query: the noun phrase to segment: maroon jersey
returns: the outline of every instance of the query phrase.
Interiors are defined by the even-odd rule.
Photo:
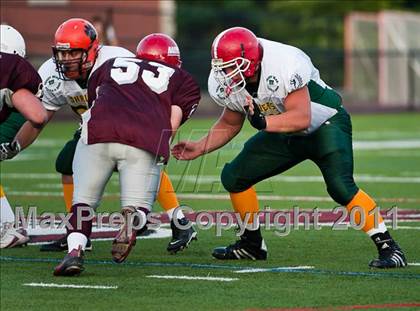
[[[83,129],[82,138],[89,144],[109,142],[115,142],[132,146],[151,152],[167,161],[169,157],[169,148],[171,133],[170,119],[171,115],[171,105],[178,105],[183,112],[182,123],[186,121],[196,109],[200,99],[200,92],[199,87],[190,74],[181,69],[164,64],[135,58],[114,58],[107,61],[92,73],[88,83],[88,100],[91,108],[83,116]]]
[[[37,72],[28,61],[18,55],[14,54],[2,53],[1,51],[0,56],[0,87],[1,91],[0,102],[0,123],[6,120],[10,113],[14,110],[12,105],[11,98],[13,93],[20,89],[27,89],[35,95],[39,91],[42,80]]]

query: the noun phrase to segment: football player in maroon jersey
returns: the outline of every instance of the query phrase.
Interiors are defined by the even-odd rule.
[[[35,130],[39,130],[45,123],[47,119],[47,114],[40,102],[37,96],[40,92],[41,79],[36,71],[29,62],[24,59],[26,52],[26,48],[24,40],[20,33],[12,27],[7,25],[0,25],[1,29],[0,66],[1,70],[0,81],[0,123],[3,123],[14,110],[20,113],[28,120],[28,125]],[[4,193],[2,186],[0,184],[1,226],[1,233],[0,248],[9,248],[27,243],[29,239],[26,232],[23,228],[18,228],[19,224],[15,224],[15,219],[13,211]],[[0,161],[12,158],[21,150],[22,137],[18,133],[12,141],[4,141],[3,134],[0,143]]]
[[[93,25],[86,20],[79,18],[72,18],[62,23],[58,28],[54,36],[53,57],[48,60],[40,67],[39,72],[44,84],[43,103],[48,113],[49,120],[54,116],[56,112],[66,106],[70,106],[75,113],[80,117],[88,108],[87,84],[90,73],[107,59],[117,57],[135,57],[133,53],[121,47],[99,45],[97,33]],[[55,165],[56,171],[62,175],[63,196],[67,212],[71,212],[74,185],[72,164],[77,144],[80,137],[80,128],[74,134],[72,139],[67,142],[59,153]],[[139,53],[143,53],[150,59],[165,59],[170,62],[179,57],[179,50],[175,42],[170,38],[162,34],[153,34],[144,38],[139,45]],[[168,215],[170,220],[177,219],[181,222],[188,222],[181,211],[175,213],[176,208],[180,205],[170,179],[166,172],[162,171],[159,191],[156,199]],[[190,230],[182,230],[172,226],[172,239],[169,243],[167,249],[170,253],[175,253],[185,248],[195,233]],[[51,243],[42,245],[40,251],[64,251],[68,249],[67,238],[63,237]],[[27,122],[22,128],[21,132],[25,133],[26,141],[33,139],[38,135],[40,131],[34,131]],[[85,250],[92,251],[92,245],[89,239]]]
[[[172,63],[172,56],[180,55],[175,49],[167,47],[167,57],[158,60],[145,55],[140,51],[136,57],[118,57],[107,60],[101,64],[97,63],[89,78],[88,91],[89,110],[82,115],[83,120],[81,138],[78,143],[73,164],[75,187],[70,223],[72,228],[68,228],[68,242],[69,252],[54,271],[54,276],[75,275],[83,271],[83,250],[91,233],[92,223],[88,216],[98,206],[106,184],[116,167],[120,176],[121,205],[124,223],[113,242],[112,251],[113,260],[119,263],[124,261],[135,244],[137,231],[145,230],[146,219],[155,199],[159,184],[161,168],[169,159],[169,145],[172,136],[179,126],[187,120],[196,109],[200,99],[200,89],[190,74],[179,67],[180,63]]]

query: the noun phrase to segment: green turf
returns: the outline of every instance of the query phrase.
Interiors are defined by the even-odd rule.
[[[3,175],[2,182],[7,191],[11,191],[9,198],[14,205],[37,205],[41,211],[59,211],[63,209],[63,203],[60,194],[60,176],[55,173],[54,165],[56,156],[67,139],[71,138],[77,125],[73,123],[52,123],[45,130],[38,141],[21,155],[19,161],[10,161],[1,165],[2,173],[18,173],[23,174],[32,173],[53,174],[48,178],[30,179],[21,177],[17,179]],[[174,176],[173,182],[178,194],[211,193],[225,193],[219,181],[219,176],[224,164],[235,156],[242,147],[244,141],[256,132],[246,124],[243,130],[234,141],[218,151],[189,163],[171,160],[167,168],[169,174]],[[359,176],[383,176],[387,177],[420,178],[420,148],[414,149],[365,150],[355,150],[355,173],[357,182]],[[354,136],[356,141],[375,140],[406,140],[420,137],[419,114],[395,114],[393,115],[373,115],[353,117]],[[381,207],[388,209],[395,205],[401,208],[419,208],[420,194],[417,183],[366,182],[362,180],[357,184],[376,198]],[[287,196],[315,196],[328,197],[324,184],[320,182],[295,182],[291,183],[274,179],[260,183],[257,188],[261,194]],[[190,120],[181,130],[176,139],[198,138],[202,135],[214,120]],[[320,207],[332,209],[334,202],[313,201],[309,202],[302,201],[297,202],[261,200],[261,206],[269,205],[273,208],[289,208],[296,204],[306,208]],[[109,211],[118,210],[118,180],[115,175],[105,192],[112,195],[104,200],[101,209]],[[230,209],[229,201],[217,201],[217,205],[207,200],[197,200],[189,198],[182,201],[198,210],[217,209]],[[319,169],[312,163],[307,161],[285,173],[284,176],[320,176]],[[215,180],[208,183],[198,183],[193,181],[196,176],[211,177]],[[408,199],[412,202],[402,202],[396,199]],[[51,192],[56,194],[54,196],[46,197]]]
[[[33,259],[61,260],[62,254],[39,253],[37,246],[1,251],[1,310],[235,310],[254,308],[338,306],[361,304],[405,303],[419,301],[420,267],[413,266],[395,271],[374,271],[367,268],[368,261],[376,255],[374,246],[363,233],[354,231],[335,231],[325,228],[319,231],[293,231],[287,237],[279,238],[272,231],[264,233],[269,249],[269,260],[265,262],[218,262],[210,257],[212,247],[228,244],[234,240],[233,232],[224,232],[223,237],[215,237],[213,231],[199,231],[199,240],[186,251],[176,256],[167,255],[165,250],[168,239],[141,240],[125,265],[110,264],[110,242],[94,242],[94,252],[88,253],[86,271],[78,278],[54,278],[51,271],[57,262],[6,261],[6,257]],[[77,124],[52,122],[44,131],[38,141],[15,160],[1,163],[1,181],[12,205],[37,206],[39,211],[63,212],[64,206],[60,193],[60,177],[54,170],[55,158],[64,143],[72,137]],[[418,178],[420,178],[420,148],[405,149],[355,150],[355,175],[361,179],[358,185],[377,199],[379,204],[386,209],[396,205],[401,209],[420,209],[420,195]],[[171,160],[167,168],[179,195],[212,194],[225,194],[218,181],[223,164],[234,156],[254,130],[246,125],[240,136],[220,151],[189,163]],[[353,116],[354,139],[360,141],[411,140],[420,138],[420,114],[395,114]],[[291,182],[273,179],[256,186],[260,195],[275,196],[314,196],[324,198],[328,195],[322,182],[307,181]],[[409,262],[420,262],[420,230],[401,229],[392,232],[406,252]],[[237,275],[228,265],[244,267],[271,267],[313,265],[319,272],[295,273],[268,272]],[[332,209],[336,204],[322,200],[301,201],[263,199],[260,203],[276,209],[290,209],[296,205],[306,208],[318,207]],[[119,287],[113,290],[38,288],[29,288],[21,285],[32,282],[71,284],[112,285]],[[190,198],[180,200],[197,211],[214,210],[231,210],[230,201]],[[233,282],[190,281],[151,279],[147,275],[164,275],[213,276],[240,278]],[[214,120],[190,120],[176,139],[199,138]],[[106,190],[107,194],[99,211],[115,211],[119,209],[118,183],[115,175]],[[320,176],[316,166],[306,161],[283,175],[293,177]],[[405,182],[366,181],[373,177],[402,177]],[[146,263],[163,263],[186,264],[182,267],[168,266],[151,266]],[[375,275],[342,275],[337,272],[377,273]],[[187,264],[222,265],[222,267],[191,267]],[[197,175],[206,178],[204,183],[193,182]],[[419,227],[418,223],[401,224],[408,227]],[[29,174],[43,174],[34,180]],[[107,260],[98,265],[97,260]],[[161,208],[156,204],[156,212]]]
[[[150,240],[140,241],[130,256],[127,264],[119,265],[110,263],[110,242],[94,242],[94,251],[87,255],[86,271],[79,278],[58,278],[51,275],[56,262],[37,263],[1,261],[2,286],[1,295],[2,310],[21,310],[30,305],[43,310],[86,310],[82,301],[89,300],[89,310],[116,310],[124,306],[126,310],[134,310],[136,305],[142,310],[238,310],[249,308],[324,306],[335,306],[359,304],[374,304],[408,302],[418,301],[418,285],[420,281],[420,267],[411,267],[395,271],[375,271],[367,269],[367,261],[376,255],[370,242],[362,233],[354,231],[338,232],[324,229],[320,231],[295,231],[285,238],[278,238],[273,231],[264,233],[270,252],[268,262],[253,262],[245,261],[224,263],[211,259],[210,251],[213,247],[226,244],[234,239],[233,232],[227,232],[221,237],[215,238],[212,231],[199,231],[199,240],[186,251],[175,256],[167,255],[165,251],[167,240]],[[276,273],[272,272],[241,274],[232,272],[239,267],[273,267],[314,265],[318,273]],[[118,289],[108,290],[88,289],[26,288],[22,284],[31,282],[118,286]],[[62,254],[40,253],[35,245],[24,249],[2,250],[1,256],[28,258],[60,259]],[[150,279],[147,275],[183,275],[240,278],[232,282],[193,281]],[[409,241],[413,239],[405,232],[398,231],[393,233],[404,247],[411,260],[420,258],[419,249]],[[150,266],[150,263],[220,265],[219,268],[176,267]],[[361,272],[375,275],[338,275],[338,272]],[[98,260],[108,261],[99,265]]]
[[[88,306],[90,310],[115,310],[120,303],[126,305],[128,310],[137,305],[143,310],[185,310],[191,307],[198,310],[237,310],[249,308],[324,306],[410,302],[418,300],[418,284],[420,280],[420,267],[411,267],[396,271],[380,271],[374,276],[362,276],[336,275],[341,271],[364,272],[371,273],[366,264],[368,260],[375,255],[373,247],[364,235],[357,231],[333,232],[327,228],[320,231],[295,231],[285,238],[278,238],[272,231],[264,233],[271,253],[268,261],[255,263],[248,261],[221,263],[211,259],[209,253],[214,246],[227,244],[233,237],[233,232],[226,232],[221,238],[214,238],[212,231],[200,231],[200,240],[183,253],[171,257],[165,253],[166,240],[140,241],[130,257],[127,265],[110,264],[110,242],[98,242],[94,244],[94,252],[88,254],[88,262],[85,273],[77,278],[57,278],[52,276],[52,270],[56,263],[2,262],[2,289],[1,294],[2,306],[7,306],[7,310],[36,309],[63,310],[78,309],[75,300],[87,299],[95,303]],[[271,273],[273,272],[242,274],[233,273],[235,267],[276,267],[297,265],[311,265],[328,274],[294,273]],[[119,286],[116,290],[26,288],[21,284],[34,282],[72,284],[108,285]],[[149,275],[179,275],[225,277],[239,278],[238,281],[227,283],[203,281],[162,280],[145,278]],[[2,256],[33,258],[61,258],[62,254],[53,254],[39,253],[36,247],[1,251]],[[222,265],[233,269],[214,268],[210,269],[202,268],[147,266],[146,263],[188,263]],[[419,250],[410,241],[410,237],[404,232],[393,233],[405,247],[408,257],[412,259],[419,258]],[[62,300],[69,296],[71,291],[73,303],[67,306],[62,304]],[[108,260],[107,264],[88,263],[89,261]],[[409,279],[415,275],[418,279]]]

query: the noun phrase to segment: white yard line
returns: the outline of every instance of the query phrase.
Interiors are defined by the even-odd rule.
[[[266,272],[270,272],[274,270],[279,270],[277,271],[286,270],[303,270],[314,269],[314,266],[297,266],[293,267],[283,267],[265,268],[257,268],[251,269],[237,270],[233,272],[236,273],[253,273]]]
[[[311,202],[315,201],[320,202],[333,202],[331,198],[327,196],[290,196],[268,195],[258,195],[259,200],[284,201],[292,201]],[[184,193],[178,193],[177,196],[181,199],[210,200],[208,199],[219,200],[228,200],[230,199],[229,195],[225,194],[200,194],[192,193],[188,194]],[[62,192],[51,192],[29,191],[9,191],[6,189],[6,194],[8,195],[23,196],[21,197],[29,196],[52,197],[62,197]],[[380,198],[376,198],[377,201],[395,203],[420,203],[420,198],[382,198],[378,197]],[[105,193],[104,197],[114,196],[118,196],[118,193]]]
[[[60,175],[57,173],[3,173],[5,174],[1,174],[3,178],[14,179],[55,179],[60,180]]]
[[[420,139],[407,139],[407,135],[401,139],[387,140],[359,140],[353,141],[353,146],[354,150],[393,150],[416,149],[420,148]],[[27,152],[20,154],[15,158],[9,161],[43,161],[52,154],[44,151],[48,148],[57,148],[61,147],[65,144],[65,140],[59,139],[38,139],[33,145]],[[234,145],[229,145],[223,149],[219,151],[225,155],[236,154],[242,149],[243,143],[248,139],[244,135],[244,138],[236,141]],[[363,136],[362,132],[358,132],[358,135]],[[401,156],[405,156],[407,154],[401,154]],[[385,157],[390,155],[384,154]],[[410,156],[416,156],[415,154]],[[398,154],[393,156],[399,156]],[[398,136],[394,138],[400,137]]]
[[[50,197],[61,197],[64,195],[60,192],[47,192],[29,191],[7,191],[6,189],[6,195],[10,195],[23,196],[31,196]]]
[[[387,183],[420,183],[420,176],[412,177],[405,177],[383,176],[365,174],[357,175],[357,174],[353,177],[359,182],[364,182]],[[211,184],[215,182],[220,182],[220,175],[176,175],[170,174],[171,180],[179,180],[183,182],[197,183],[202,184]],[[279,175],[266,180],[269,181],[292,182],[302,183],[300,182],[311,182],[324,183],[325,181],[321,175],[307,176],[285,176]]]
[[[314,201],[321,202],[333,202],[331,198],[327,196],[289,196],[267,195],[257,195],[260,200],[285,201],[297,201],[310,202]],[[230,199],[229,195],[221,194],[187,194],[179,193],[177,196],[182,199],[191,199],[206,200],[210,199],[219,200],[228,200]],[[376,200],[384,202],[394,202],[415,203],[420,203],[420,198],[376,198]]]
[[[353,177],[359,182],[389,183],[420,183],[420,176],[404,176],[398,177],[363,174],[357,175],[357,174]],[[174,181],[179,181],[187,183],[211,184],[216,182],[220,182],[220,175],[180,175],[170,174],[171,179]],[[54,179],[59,180],[60,178],[59,174],[51,173],[5,173],[0,175],[6,179]],[[266,180],[269,181],[292,182],[300,183],[303,182],[311,182],[324,183],[324,179],[321,175],[297,176],[285,176],[279,175]],[[49,184],[43,183],[43,187]]]
[[[408,263],[409,266],[420,266],[420,262],[416,263],[418,262],[413,262],[415,263]]]
[[[391,149],[407,149],[420,148],[420,140],[416,139],[408,140],[395,140],[373,141],[354,141],[353,144],[353,148],[356,150],[379,150],[386,149],[384,150]]]
[[[386,132],[361,132],[357,131],[357,135],[361,137],[370,137],[374,138],[385,137],[400,138],[402,139],[380,140],[354,140],[353,145],[355,149],[395,149],[416,148],[420,147],[420,140],[415,138],[412,139],[407,137],[407,132]],[[66,141],[61,139],[39,139],[33,144],[32,148],[41,147],[62,147]],[[237,140],[236,144],[239,148],[242,145]],[[241,142],[245,142],[247,139],[245,136]],[[408,134],[413,135],[413,133],[408,133]]]
[[[149,278],[166,279],[171,279],[190,280],[197,280],[212,281],[216,281],[229,282],[239,280],[238,278],[234,278],[216,277],[204,277],[190,276],[180,275],[182,276],[166,275],[150,275],[146,276]]]
[[[420,227],[412,226],[400,226],[398,225],[396,229],[399,230],[420,230]],[[405,221],[398,220],[398,222],[403,222]],[[388,223],[391,224],[391,222]]]
[[[354,138],[355,140],[359,139],[359,140],[363,139],[363,141],[370,139],[371,140],[388,139],[396,140],[401,139],[405,140],[412,139],[416,139],[420,136],[420,132],[416,131],[417,130],[411,131],[402,131],[394,129],[392,130],[380,130],[382,131],[374,130],[371,131],[367,130],[364,131],[355,129],[354,133]]]
[[[51,190],[62,189],[63,185],[59,183],[37,183],[33,185],[35,186],[33,187],[40,189],[46,189]]]
[[[40,287],[47,287],[64,288],[83,289],[117,289],[118,287],[119,286],[114,286],[94,285],[84,285],[66,284],[46,283],[24,283],[23,286]]]

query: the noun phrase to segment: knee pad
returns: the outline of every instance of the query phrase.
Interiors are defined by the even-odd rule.
[[[64,175],[73,175],[72,165],[75,152],[78,140],[74,138],[66,143],[65,145],[58,155],[55,163],[56,171]]]
[[[232,166],[230,163],[226,163],[224,167],[221,174],[221,181],[224,188],[229,192],[234,192],[232,193],[241,192],[247,189],[253,185],[248,185],[244,182],[240,180],[237,173],[233,170]]]
[[[55,168],[57,172],[63,175],[73,175],[72,164],[73,160],[72,156],[70,159],[66,153],[67,153],[64,148],[59,154],[57,157],[55,164]]]
[[[343,181],[341,178],[337,178],[330,182],[327,186],[327,190],[332,199],[336,202],[343,206],[346,206],[352,199],[358,191],[359,190],[357,186],[355,185],[354,181],[350,182],[351,181],[347,182]]]

